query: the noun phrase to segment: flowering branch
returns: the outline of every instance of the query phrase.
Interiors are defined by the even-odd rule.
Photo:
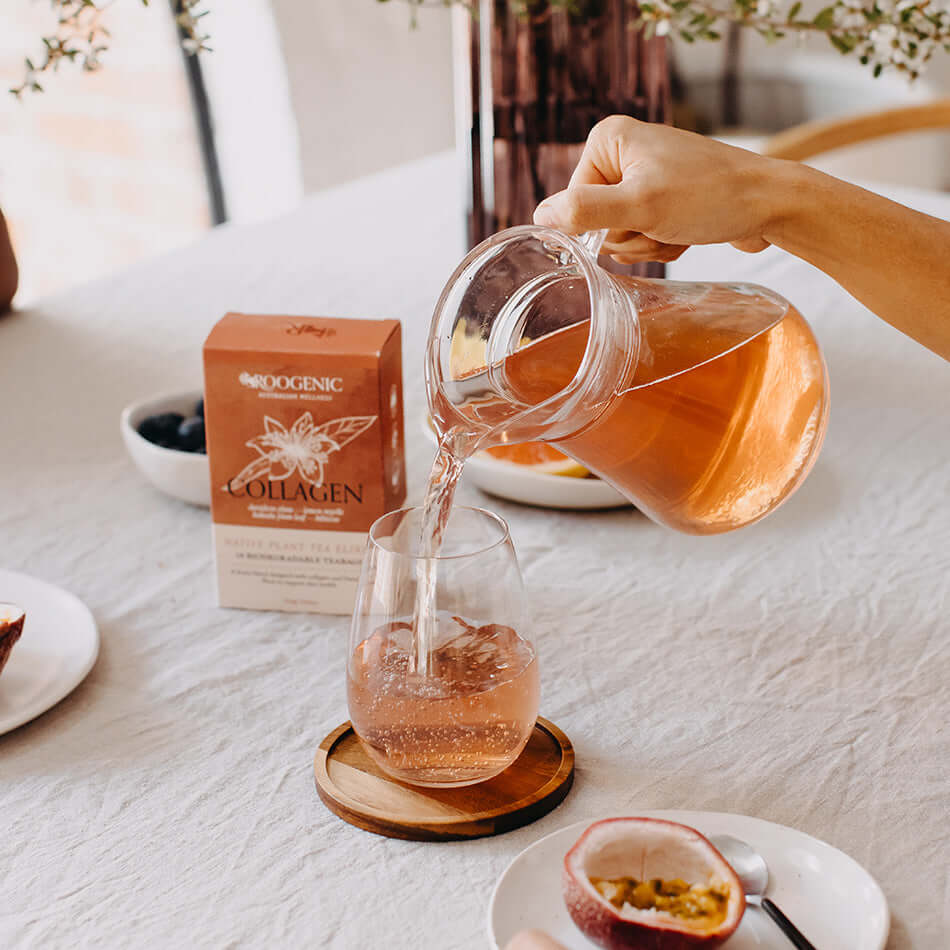
[[[950,0],[836,0],[809,19],[800,18],[802,3],[798,0],[789,5],[781,0],[645,0],[640,4],[641,22],[648,33],[662,35],[675,33],[688,43],[700,39],[719,40],[718,27],[724,22],[735,22],[754,29],[771,42],[791,34],[823,33],[841,54],[854,54],[878,76],[885,70],[896,69],[915,79],[940,47],[950,53]]]
[[[878,76],[884,71],[895,69],[915,79],[940,47],[950,53],[950,0],[834,0],[810,19],[802,18],[802,0],[640,0],[638,25],[649,35],[675,34],[687,42],[720,39],[722,25],[732,22],[754,29],[771,42],[792,34],[822,33],[841,54],[855,55]],[[525,16],[555,8],[563,9],[576,19],[600,16],[604,11],[604,0],[507,0],[512,11]],[[475,14],[475,0],[406,0],[414,13],[419,7],[463,5]]]
[[[114,0],[50,0],[57,17],[56,30],[43,38],[42,60],[26,59],[23,80],[9,91],[19,99],[26,92],[42,92],[43,88],[37,77],[56,70],[63,61],[79,64],[83,71],[92,72],[101,68],[101,55],[108,50],[110,35],[103,23],[104,14]],[[173,0],[176,21],[183,37],[182,44],[186,51],[193,54],[210,49],[207,45],[208,36],[202,32],[200,21],[207,11],[198,10],[203,0]],[[149,0],[140,0],[144,6],[149,6]]]

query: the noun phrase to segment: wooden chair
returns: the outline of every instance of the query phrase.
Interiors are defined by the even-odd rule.
[[[781,132],[769,138],[763,149],[763,154],[782,159],[804,161],[823,153],[859,143],[903,132],[946,129],[950,132],[950,96],[917,105],[893,108],[853,117],[810,121]]]

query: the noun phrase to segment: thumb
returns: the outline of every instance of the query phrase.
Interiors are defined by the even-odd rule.
[[[573,186],[546,199],[539,204],[534,214],[534,224],[555,228],[571,235],[593,230],[610,229],[640,230],[631,218],[631,202],[621,185],[584,185]]]

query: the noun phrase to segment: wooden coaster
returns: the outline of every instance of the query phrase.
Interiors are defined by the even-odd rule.
[[[540,717],[523,752],[507,770],[487,782],[455,788],[427,788],[403,784],[385,775],[369,758],[348,721],[336,729],[320,743],[313,763],[319,796],[331,811],[353,825],[381,835],[410,840],[458,840],[499,834],[533,822],[554,809],[567,795],[574,778],[574,750],[568,737],[552,723]]]

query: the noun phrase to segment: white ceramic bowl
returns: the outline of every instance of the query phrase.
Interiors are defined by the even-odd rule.
[[[630,502],[612,486],[597,478],[580,478],[537,472],[528,467],[499,459],[482,452],[466,461],[464,475],[471,483],[486,493],[512,501],[533,506],[561,509],[602,509],[629,506]],[[428,417],[423,418],[423,429],[432,445],[437,445],[437,439]]]
[[[135,465],[151,484],[164,493],[194,505],[210,507],[210,479],[208,458],[206,454],[191,453],[162,447],[148,441],[137,432],[138,427],[146,417],[163,412],[178,412],[188,417],[203,393],[199,390],[182,393],[160,395],[133,403],[123,410],[120,423],[121,432],[127,450]]]

